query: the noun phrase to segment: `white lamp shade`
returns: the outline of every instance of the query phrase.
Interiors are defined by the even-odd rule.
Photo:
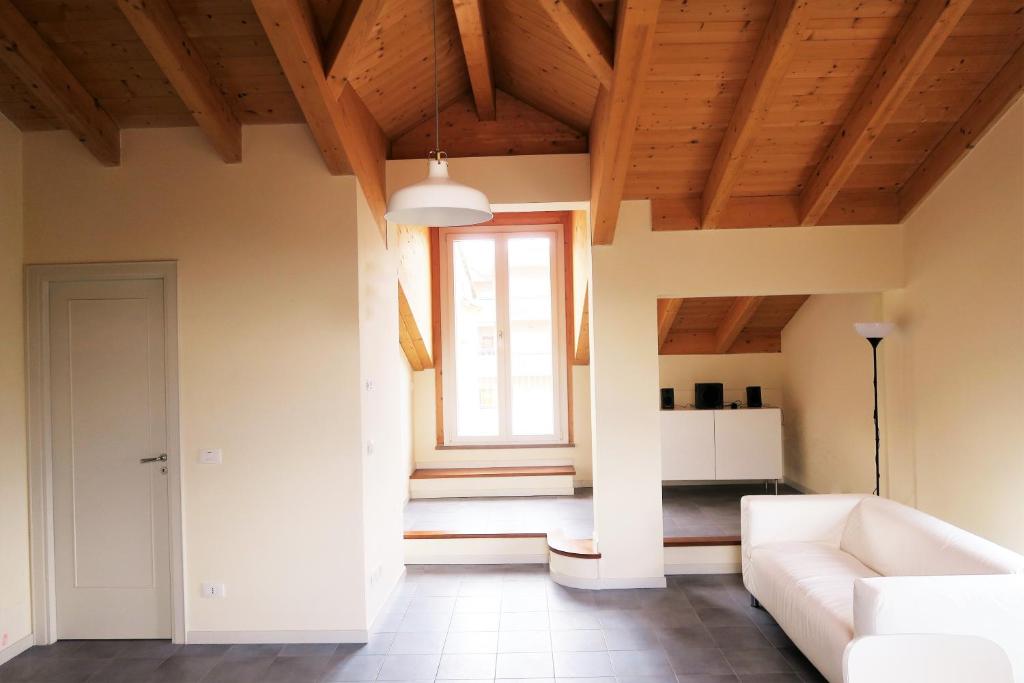
[[[436,227],[447,227],[472,225],[488,221],[493,217],[487,197],[478,190],[449,179],[447,160],[430,159],[429,164],[429,173],[426,179],[398,190],[390,197],[385,217],[390,223]]]
[[[895,324],[890,322],[859,322],[854,324],[857,333],[867,339],[881,339],[892,333],[895,328]]]

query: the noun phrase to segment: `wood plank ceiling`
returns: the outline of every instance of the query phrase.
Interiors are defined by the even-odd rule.
[[[658,299],[659,325],[659,354],[666,355],[782,352],[781,332],[807,299],[809,295],[777,295],[775,296],[709,297],[677,299]]]
[[[898,222],[913,208],[1021,93],[1024,64],[1024,0],[598,0],[436,0],[443,143],[452,156],[591,152],[593,235],[598,243],[610,243],[621,199],[652,199],[654,229]],[[199,125],[224,161],[238,161],[238,126],[308,122],[332,171],[375,175],[378,135],[388,158],[423,158],[433,145],[431,0],[276,0],[182,0],[0,0],[0,112],[24,131],[70,128],[105,163],[117,163],[116,128]],[[369,149],[347,149],[344,129],[327,135],[316,126],[348,126],[352,120],[370,139]],[[323,74],[302,74],[282,54],[313,50]],[[292,94],[307,84],[342,100],[340,104],[303,102]],[[274,17],[301,23],[281,28]]]

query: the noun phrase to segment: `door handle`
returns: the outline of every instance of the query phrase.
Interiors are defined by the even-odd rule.
[[[167,461],[167,454],[162,454],[159,456],[150,458],[146,458],[140,459],[140,463],[163,462]]]

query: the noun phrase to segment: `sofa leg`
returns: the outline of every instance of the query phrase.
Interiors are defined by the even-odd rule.
[[[750,607],[757,609],[762,609],[760,602],[751,593],[750,598]]]

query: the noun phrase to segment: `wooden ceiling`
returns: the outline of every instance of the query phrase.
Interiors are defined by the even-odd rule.
[[[591,152],[594,242],[610,243],[621,199],[652,198],[654,229],[898,222],[916,205],[1018,96],[1024,86],[1024,0],[452,0],[436,0],[443,144],[453,156]],[[240,160],[240,125],[308,122],[331,173],[355,172],[377,197],[370,205],[383,212],[383,158],[423,158],[432,147],[432,0],[0,0],[0,111],[23,131],[70,128],[104,164],[118,163],[121,128],[199,125],[226,162]]]
[[[713,297],[658,300],[659,338],[659,354],[666,355],[701,354],[723,354],[781,352],[781,332],[810,295],[780,295],[776,296]]]

